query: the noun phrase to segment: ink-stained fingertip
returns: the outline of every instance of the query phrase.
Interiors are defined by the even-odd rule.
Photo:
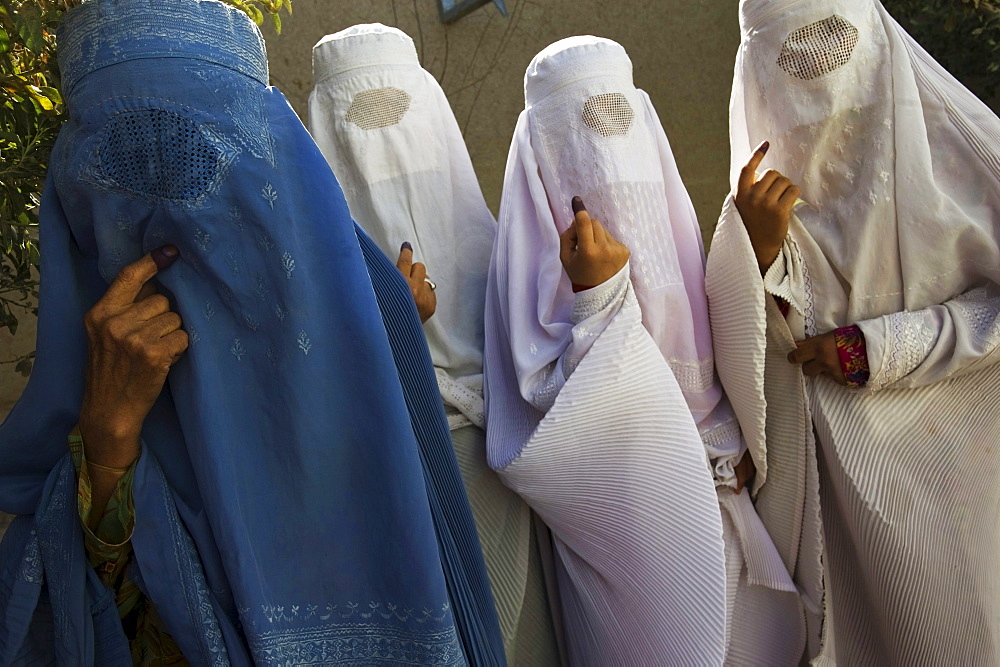
[[[574,196],[571,203],[573,212],[575,214],[586,210],[585,206],[582,200],[579,196]]]
[[[150,254],[159,271],[163,271],[174,263],[179,257],[179,251],[175,246],[167,245],[152,250]]]
[[[402,243],[400,249],[401,253],[404,250],[408,250],[412,251],[413,249],[411,243],[407,241]]]

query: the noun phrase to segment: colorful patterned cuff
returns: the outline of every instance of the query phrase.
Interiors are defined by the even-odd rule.
[[[839,360],[848,385],[855,388],[864,386],[868,381],[870,376],[865,339],[863,332],[856,324],[846,327],[837,328],[834,333]]]

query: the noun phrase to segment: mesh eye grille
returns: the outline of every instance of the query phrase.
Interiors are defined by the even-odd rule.
[[[634,113],[623,93],[607,93],[589,97],[583,106],[582,117],[585,126],[606,137],[627,135],[634,118]]]
[[[409,109],[411,98],[409,94],[404,91],[394,87],[386,87],[362,91],[355,96],[346,114],[346,120],[365,130],[378,129],[398,124]]]
[[[784,42],[776,63],[788,74],[804,80],[811,80],[840,68],[848,62],[858,40],[858,29],[840,16],[834,15],[827,18],[802,27],[790,33]]]
[[[217,174],[219,152],[205,137],[194,122],[177,114],[159,109],[145,109],[119,113],[110,120],[99,150],[101,165],[105,175],[119,186],[129,191],[159,198],[174,200],[195,200],[208,190]]]

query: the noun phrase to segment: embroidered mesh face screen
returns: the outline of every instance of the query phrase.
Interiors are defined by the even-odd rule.
[[[537,204],[546,203],[552,224],[536,232],[545,240],[519,250],[537,270],[540,305],[523,304],[527,330],[549,331],[573,301],[558,262],[558,233],[566,229],[573,217],[569,204],[573,196],[581,196],[590,213],[631,249],[631,278],[643,311],[643,322],[675,373],[698,423],[714,408],[722,394],[714,382],[711,343],[703,285],[703,255],[698,224],[665,135],[647,95],[632,84],[631,62],[619,44],[589,36],[559,41],[538,54],[526,73],[526,119],[523,131],[529,133],[540,177],[530,193],[516,194],[540,199]],[[549,334],[525,337],[525,344],[515,352],[520,371],[527,377],[558,357],[563,342]],[[535,352],[524,349],[533,344]]]
[[[822,331],[888,312],[917,309],[949,299],[977,282],[998,279],[997,227],[1000,121],[910,38],[875,0],[810,1],[806,0],[744,0],[740,8],[743,39],[737,59],[731,105],[732,181],[758,142],[768,139],[772,146],[760,170],[776,168],[802,187],[803,204],[795,212],[843,282],[834,291],[817,284],[816,301],[825,304],[816,315],[816,326]]]
[[[412,40],[398,29],[375,24],[355,26],[324,38],[313,49],[315,88],[310,98],[310,130],[344,188],[353,216],[389,257],[395,259],[404,240],[413,244],[415,261],[424,262],[436,286],[437,310],[424,326],[435,365],[449,378],[475,390],[481,388],[482,356],[482,304],[490,251],[496,224],[485,203],[458,125],[444,93],[431,75],[420,67]],[[470,409],[464,400],[459,408],[481,423],[481,407]],[[462,387],[452,387],[453,394],[463,393]]]
[[[780,67],[788,74],[804,80],[811,80],[840,68],[848,62],[857,43],[858,37],[858,29],[841,17],[834,15],[798,29],[789,34],[783,43],[777,62]]]
[[[386,87],[364,90],[356,94],[344,115],[345,120],[364,130],[371,130],[389,127],[398,124],[410,107],[411,98],[409,94],[395,87]]]

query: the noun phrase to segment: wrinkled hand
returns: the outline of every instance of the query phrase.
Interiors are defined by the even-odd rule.
[[[847,381],[841,366],[834,332],[829,332],[800,341],[796,341],[797,349],[788,354],[788,362],[795,364],[801,364],[803,374],[811,377],[825,374],[840,384],[847,385]]]
[[[188,336],[181,328],[181,318],[170,310],[167,298],[157,293],[151,280],[158,272],[173,263],[178,256],[176,248],[166,246],[123,268],[105,294],[85,316],[84,322],[89,342],[88,362],[79,425],[86,446],[88,462],[115,468],[126,468],[139,456],[139,440],[143,422],[161,391],[171,367],[188,347]]]
[[[774,170],[768,170],[756,181],[756,172],[770,145],[764,141],[754,152],[747,164],[741,170],[735,196],[735,203],[749,235],[760,270],[764,274],[778,255],[787,233],[791,212],[800,194],[800,189],[787,178]]]
[[[624,267],[630,256],[629,249],[613,237],[598,220],[590,218],[579,197],[573,197],[574,220],[570,227],[560,235],[560,259],[569,278],[576,286],[593,287],[598,286],[614,276]]]
[[[426,322],[434,313],[436,309],[436,295],[432,283],[427,280],[427,273],[425,265],[419,262],[413,262],[413,253],[411,245],[407,242],[402,245],[396,265],[408,283],[419,315],[422,323]]]
[[[756,472],[756,468],[749,451],[746,451],[739,462],[734,468],[736,479],[735,493],[740,494],[743,489],[753,478]]]

